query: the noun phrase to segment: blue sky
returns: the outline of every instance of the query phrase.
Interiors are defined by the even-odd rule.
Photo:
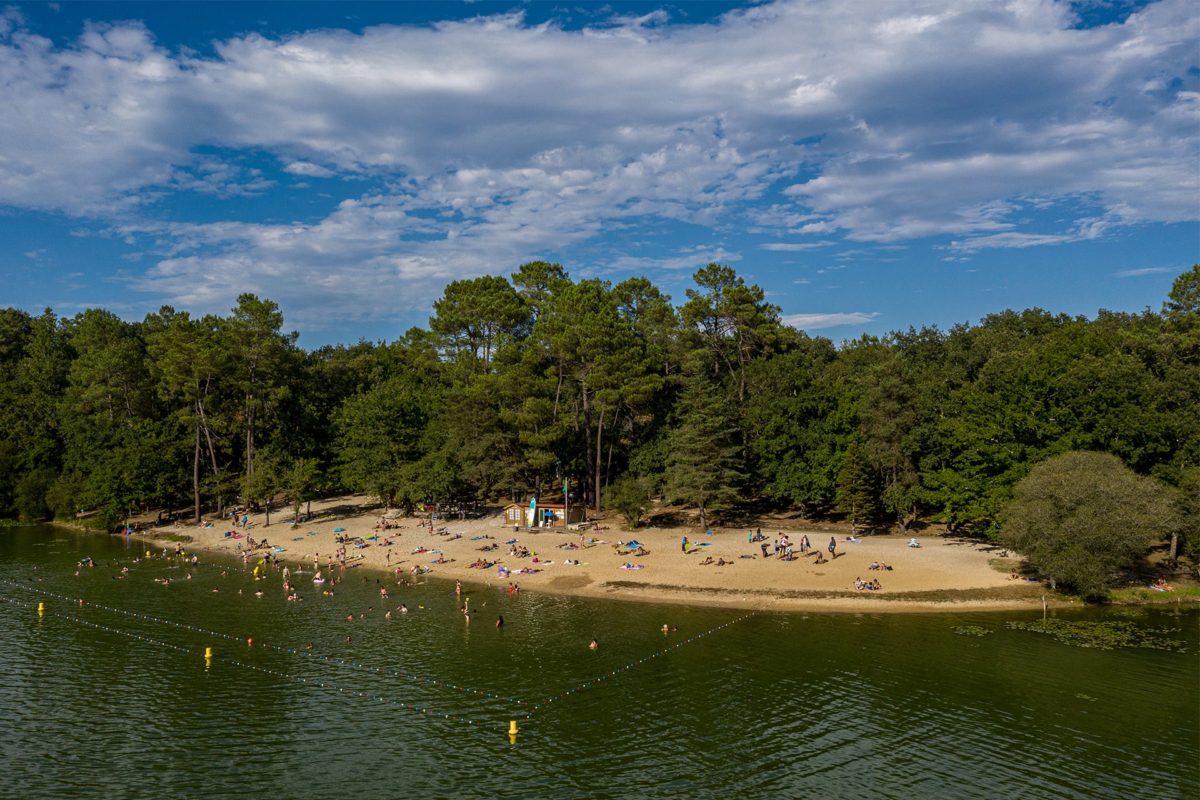
[[[487,273],[508,274],[525,260],[559,260],[575,277],[647,275],[680,302],[695,269],[712,260],[727,263],[764,288],[789,323],[836,340],[925,324],[948,326],[1007,308],[1039,307],[1075,314],[1160,307],[1174,276],[1200,259],[1200,17],[1190,1],[1076,3],[982,0],[756,3],[61,3],[8,5],[0,18],[0,304],[66,314],[101,305],[133,320],[165,303],[196,312],[226,312],[245,290],[277,300],[305,346],[393,337],[424,323],[445,282]]]

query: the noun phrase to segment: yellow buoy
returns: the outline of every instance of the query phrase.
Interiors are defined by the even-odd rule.
[[[509,736],[514,740],[518,733],[518,725],[516,720],[510,720],[510,726],[508,732]]]
[[[213,656],[213,652],[211,647],[205,647],[204,658],[207,660],[211,660]]]
[[[45,611],[44,602],[39,602],[37,606],[37,612],[40,617],[44,615]]]

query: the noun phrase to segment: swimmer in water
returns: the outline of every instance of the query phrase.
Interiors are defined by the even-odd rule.
[[[504,627],[504,620],[502,615],[498,616],[495,624],[498,629]]]
[[[406,605],[402,604],[398,607],[398,609],[402,614],[406,614],[408,613],[408,609]]]
[[[593,650],[597,650],[599,646],[597,641],[594,637],[588,645],[589,649]]]

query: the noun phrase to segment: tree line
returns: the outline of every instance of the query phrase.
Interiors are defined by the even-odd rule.
[[[1075,317],[1036,309],[1000,312],[944,331],[931,326],[836,343],[787,327],[762,290],[718,263],[700,269],[679,305],[641,276],[618,282],[573,278],[557,264],[532,261],[511,274],[453,281],[436,302],[427,328],[413,328],[394,341],[301,349],[274,302],[243,294],[228,316],[196,316],[167,306],[135,323],[95,308],[71,317],[0,310],[0,516],[33,520],[93,513],[106,525],[143,509],[188,507],[195,518],[235,502],[263,503],[285,495],[296,505],[321,493],[362,490],[396,506],[562,493],[565,483],[578,503],[638,509],[652,496],[699,511],[702,526],[750,507],[787,507],[811,516],[839,515],[862,527],[941,522],[957,533],[994,533],[1018,482],[1039,462],[1071,450],[1109,453],[1137,473],[1196,496],[1200,487],[1200,265],[1180,274],[1160,310]]]

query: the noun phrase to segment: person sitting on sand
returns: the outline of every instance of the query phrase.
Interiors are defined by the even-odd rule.
[[[907,547],[914,548],[920,548],[921,546],[915,537],[911,537]]]
[[[699,561],[700,565],[709,565],[714,563],[714,560],[709,556],[700,562]]]
[[[826,559],[824,558],[823,553],[819,550],[815,551],[816,557],[815,564],[822,564],[826,563]]]

